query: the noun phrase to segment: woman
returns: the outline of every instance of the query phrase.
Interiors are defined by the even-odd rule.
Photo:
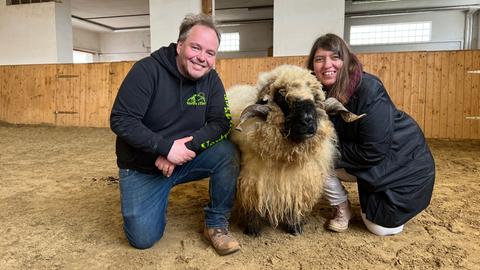
[[[362,119],[348,124],[336,115],[331,117],[338,135],[338,145],[341,156],[336,165],[336,175],[328,179],[325,184],[325,195],[334,209],[333,218],[327,222],[327,229],[339,232],[345,231],[352,216],[346,190],[338,179],[357,181],[362,218],[368,230],[377,235],[393,235],[401,232],[405,223],[429,205],[434,185],[435,171],[434,161],[422,132],[418,125],[410,116],[396,108],[380,80],[376,77],[362,71],[362,65],[343,40],[334,34],[326,34],[316,40],[311,50],[307,64],[308,68],[312,70],[327,92],[327,96],[338,98],[350,111],[359,115],[367,113]]]

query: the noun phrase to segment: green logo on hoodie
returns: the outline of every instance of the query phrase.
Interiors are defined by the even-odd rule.
[[[206,104],[206,100],[205,95],[203,92],[199,92],[199,93],[194,94],[189,98],[187,100],[186,104],[190,106],[205,106]]]

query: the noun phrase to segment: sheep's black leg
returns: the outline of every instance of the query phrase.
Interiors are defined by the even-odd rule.
[[[305,222],[301,221],[298,223],[288,224],[287,222],[286,226],[287,228],[286,227],[287,232],[291,234],[296,236],[302,234],[304,230],[304,223]]]
[[[246,226],[244,232],[246,234],[255,237],[259,236],[261,231],[262,224],[262,220],[260,216],[255,211],[251,211],[246,214]]]

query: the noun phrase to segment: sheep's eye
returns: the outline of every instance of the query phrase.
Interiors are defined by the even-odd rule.
[[[268,100],[266,99],[261,99],[257,100],[256,104],[260,104],[263,105],[268,103]]]

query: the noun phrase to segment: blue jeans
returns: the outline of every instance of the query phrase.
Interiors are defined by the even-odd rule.
[[[235,146],[227,140],[223,140],[202,152],[191,161],[181,166],[176,166],[171,176],[167,178],[160,172],[156,174],[146,174],[130,169],[120,169],[119,174],[120,180],[121,208],[124,221],[124,230],[129,243],[136,248],[143,249],[153,246],[163,235],[166,223],[166,214],[169,193],[173,186],[199,179],[210,177],[209,188],[210,202],[204,207],[205,217],[205,225],[209,228],[227,228],[230,214],[234,201],[236,189],[236,182],[239,172],[239,157]]]

